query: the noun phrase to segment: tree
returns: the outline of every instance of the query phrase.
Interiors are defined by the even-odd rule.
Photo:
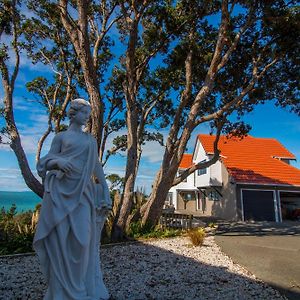
[[[162,145],[162,135],[158,132],[153,132],[147,131],[147,126],[154,122],[154,116],[159,117],[167,111],[168,101],[167,92],[164,86],[157,86],[155,70],[151,70],[150,66],[150,62],[157,54],[166,52],[172,36],[173,32],[169,32],[171,20],[169,10],[173,12],[174,8],[173,9],[168,1],[159,4],[157,1],[121,1],[119,4],[122,17],[118,21],[118,27],[121,34],[121,39],[126,41],[126,52],[124,56],[121,56],[121,68],[118,73],[121,78],[124,97],[126,102],[126,116],[127,134],[123,138],[118,140],[120,147],[124,147],[126,144],[127,156],[124,189],[121,200],[121,205],[114,224],[112,236],[113,240],[119,240],[124,238],[129,216],[132,209],[134,188],[137,174],[142,153],[142,147],[146,141],[153,140],[159,141]],[[142,26],[143,30],[138,29]],[[166,110],[163,112],[163,106]]]
[[[8,51],[8,45],[2,44],[0,51],[0,68],[4,93],[4,103],[3,116],[6,122],[6,127],[1,131],[6,134],[9,139],[9,145],[16,155],[22,175],[28,187],[42,198],[43,192],[43,188],[39,181],[35,178],[30,169],[26,155],[22,146],[19,132],[15,122],[13,107],[13,95],[15,86],[15,82],[18,75],[20,62],[20,37],[22,33],[21,29],[23,20],[18,7],[18,2],[15,0],[10,1],[3,1],[0,5],[0,36],[6,34],[11,36],[11,44],[15,57],[14,66],[12,72],[10,74],[7,62],[9,58]]]
[[[296,113],[300,112],[298,95],[299,65],[295,44],[299,45],[299,8],[294,1],[273,0],[269,1],[248,1],[244,0],[202,1],[183,0],[179,1],[114,1],[62,0],[55,2],[44,0],[30,0],[29,7],[36,17],[27,29],[27,49],[31,58],[52,65],[56,73],[52,82],[39,78],[28,84],[29,90],[36,94],[49,111],[49,132],[53,122],[57,130],[65,112],[66,100],[77,93],[74,84],[78,84],[81,92],[86,92],[89,96],[93,111],[89,129],[98,141],[100,159],[105,163],[110,156],[121,150],[127,150],[127,162],[121,208],[115,223],[115,238],[123,237],[132,209],[134,186],[144,145],[147,140],[155,140],[164,145],[165,151],[160,169],[155,179],[149,201],[140,210],[144,225],[153,225],[158,219],[169,188],[199,168],[207,167],[218,159],[218,138],[221,133],[245,134],[248,128],[242,121],[243,114],[252,110],[256,104],[275,98],[278,105],[289,107]],[[38,193],[42,194],[42,188],[30,172],[14,121],[12,97],[19,66],[20,37],[23,21],[17,9],[17,1],[1,1],[0,34],[12,33],[12,47],[16,53],[15,68],[10,77],[6,63],[8,56],[7,48],[2,48],[0,58],[1,70],[5,95],[5,107],[3,112],[7,125],[2,132],[11,136],[11,144],[18,158],[22,173],[29,187]],[[215,154],[211,161],[195,165],[175,179],[178,167],[190,136],[204,122],[209,123],[216,134]],[[107,71],[112,58],[111,49],[113,41],[108,34],[112,28],[119,30],[119,36],[125,45],[124,52],[119,55],[119,64],[114,66],[111,78],[107,80]],[[105,154],[107,137],[112,133],[125,126],[125,119],[128,133],[115,139],[113,148]],[[44,33],[51,42],[54,48],[47,49],[38,44]],[[159,130],[169,126],[169,135],[164,143]],[[212,16],[220,19],[220,24],[210,23]],[[232,113],[238,114],[238,119],[233,121]]]
[[[53,63],[65,69],[67,84],[75,77],[78,87],[83,90],[88,94],[92,109],[91,123],[89,122],[88,130],[94,135],[98,143],[100,162],[104,157],[106,142],[110,134],[123,128],[125,124],[123,120],[118,118],[118,114],[123,110],[123,101],[118,90],[111,84],[105,85],[105,94],[101,96],[100,89],[102,83],[107,84],[104,79],[109,63],[113,56],[110,50],[113,42],[108,35],[109,30],[113,27],[118,18],[113,15],[116,8],[114,1],[101,1],[99,5],[96,1],[58,1],[58,3],[45,0],[30,0],[29,7],[43,24],[43,29],[49,32],[48,39],[56,44],[60,54],[64,54],[63,61],[59,62],[59,56],[53,56]],[[63,37],[58,37],[53,33],[58,31],[64,33]],[[44,55],[36,58],[38,60],[45,59],[50,60]],[[61,115],[54,116],[58,122]],[[62,51],[62,47],[68,48],[67,52]],[[104,163],[105,164],[109,156],[106,156]],[[74,18],[77,14],[78,19]],[[73,88],[76,84],[72,84]]]
[[[109,180],[110,184],[110,191],[117,190],[118,190],[123,186],[124,182],[124,178],[121,177],[117,174],[111,174],[105,177],[107,178],[105,179]]]
[[[217,146],[221,132],[244,133],[247,128],[239,119],[237,123],[231,122],[229,118],[233,112],[237,112],[240,119],[247,111],[251,111],[256,104],[272,99],[276,99],[278,105],[287,106],[299,114],[299,90],[297,86],[299,71],[298,57],[295,43],[299,46],[299,36],[296,32],[299,28],[299,8],[295,6],[296,1],[229,1],[223,0],[219,7],[221,19],[217,32],[212,26],[208,26],[205,16],[196,16],[185,36],[168,58],[168,73],[177,68],[175,62],[182,61],[182,56],[186,57],[180,68],[185,70],[185,82],[180,84],[182,88],[181,96],[167,140],[163,160],[154,182],[152,192],[149,200],[141,210],[144,226],[152,226],[157,222],[169,189],[173,185],[177,184],[197,169],[205,168],[214,163],[218,158],[219,152]],[[209,162],[199,163],[189,168],[179,176],[175,178],[178,167],[192,132],[201,124],[209,121],[216,132],[216,140],[214,146],[215,154]],[[183,1],[190,15],[196,11],[195,6],[201,10],[202,1]],[[289,70],[293,70],[293,75]]]
[[[39,140],[37,147],[36,160],[39,160],[42,147],[44,142],[52,131],[57,132],[65,129],[65,125],[60,124],[66,116],[66,110],[70,101],[79,94],[79,87],[84,88],[84,83],[82,79],[82,73],[73,46],[68,43],[68,37],[63,27],[59,25],[60,17],[55,5],[47,3],[47,10],[43,9],[44,1],[41,5],[37,5],[36,1],[28,1],[27,6],[34,15],[34,17],[25,19],[23,30],[25,39],[23,46],[33,63],[42,63],[46,66],[50,67],[53,72],[53,79],[52,83],[47,77],[39,76],[26,84],[27,90],[37,97],[37,102],[46,108],[48,115],[48,128]],[[44,42],[48,40],[48,45]]]
[[[69,43],[69,35],[61,24],[61,14],[56,4],[46,0],[31,0],[26,3],[28,9],[34,17],[26,17],[20,14],[17,5],[22,2],[12,1],[3,1],[2,6],[0,23],[1,27],[1,35],[6,34],[12,35],[11,45],[16,54],[15,67],[10,79],[7,63],[8,59],[9,46],[4,44],[1,50],[1,74],[5,94],[4,109],[0,111],[6,122],[6,126],[0,132],[7,137],[10,145],[17,157],[23,177],[29,188],[42,197],[43,193],[43,187],[30,171],[25,152],[22,147],[19,133],[14,120],[13,108],[13,97],[14,85],[18,75],[21,49],[25,49],[33,63],[42,63],[51,67],[54,75],[52,81],[47,77],[40,76],[27,83],[27,89],[37,97],[37,101],[47,108],[48,116],[48,128],[39,141],[37,149],[36,160],[39,158],[44,141],[53,130],[57,132],[65,129],[61,122],[65,117],[66,108],[71,98],[79,94],[79,92],[86,91],[91,95],[91,99],[95,99],[95,87],[90,89],[85,79],[83,64],[75,54],[73,45]],[[107,138],[111,133],[118,130],[124,126],[124,121],[117,119],[118,112],[122,110],[123,100],[113,94],[110,100],[110,92],[108,88],[107,95],[109,102],[109,110],[102,128],[98,127],[99,123],[96,119],[91,123],[90,129],[98,140],[101,160],[104,151]],[[96,81],[100,82],[112,56],[109,50],[110,40],[105,37],[107,28],[103,25],[101,33],[96,32],[97,28],[94,24],[93,14],[89,19],[94,50],[93,59],[94,65],[90,68],[96,71]],[[107,22],[109,17],[107,14],[103,22]],[[96,106],[96,115],[100,107]],[[98,13],[95,6],[93,12]],[[104,120],[100,118],[100,125]],[[102,140],[102,129],[104,132]],[[93,122],[97,125],[92,126]],[[100,128],[100,132],[96,131]]]
[[[104,147],[100,146],[103,140],[102,138],[104,121],[104,116],[105,106],[100,91],[101,69],[99,64],[104,62],[105,56],[99,54],[100,50],[107,51],[109,40],[107,34],[118,18],[110,20],[116,7],[115,1],[100,1],[100,4],[96,4],[96,1],[82,0],[73,1],[63,0],[59,0],[56,8],[60,11],[61,21],[70,38],[80,62],[87,91],[88,92],[92,110],[90,130],[97,140],[100,152]],[[74,17],[74,13],[70,12],[72,9],[76,11],[78,17],[77,21]],[[101,158],[104,153],[100,153]]]

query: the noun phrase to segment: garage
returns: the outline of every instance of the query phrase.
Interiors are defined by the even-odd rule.
[[[274,197],[275,199],[275,192],[273,191],[254,190],[250,190],[242,189],[241,191],[242,201],[242,205],[243,215],[244,221],[276,221],[275,202]]]
[[[295,191],[280,191],[280,202],[282,218],[283,221],[287,220],[296,221],[300,221],[300,192]]]

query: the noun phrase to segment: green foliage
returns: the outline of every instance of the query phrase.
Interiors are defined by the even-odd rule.
[[[112,191],[116,189],[122,189],[122,188],[124,184],[124,178],[119,176],[118,174],[111,174],[107,176],[106,175],[106,179],[110,182],[110,190]],[[113,198],[114,194],[113,196],[112,194],[112,200]]]
[[[0,214],[0,255],[15,254],[20,253],[33,252],[32,244],[39,213],[39,207],[36,207],[34,212],[30,211],[18,214],[16,210],[16,205],[13,204],[10,209],[6,211],[3,207]]]
[[[174,229],[166,229],[164,230],[158,227],[148,226],[142,226],[141,222],[139,221],[130,224],[129,232],[128,233],[129,237],[136,238],[146,238],[144,239],[151,238],[166,238],[178,236],[182,234],[182,230]]]
[[[212,222],[208,223],[207,227],[208,226],[209,228],[213,228],[213,229],[218,227],[218,225],[216,224],[217,223]]]
[[[188,231],[188,235],[191,241],[194,246],[201,246],[203,244],[205,236],[206,236],[205,229],[203,227],[199,227],[201,228],[192,229]]]

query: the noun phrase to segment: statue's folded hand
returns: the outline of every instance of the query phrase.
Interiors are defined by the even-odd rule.
[[[58,169],[59,169],[66,173],[66,172],[70,172],[72,169],[72,165],[70,161],[64,159],[58,158],[56,162]]]

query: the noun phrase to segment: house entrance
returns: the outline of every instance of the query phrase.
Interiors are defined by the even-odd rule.
[[[300,192],[293,192],[281,191],[280,194],[280,198],[281,210],[282,220],[289,220],[300,221]]]
[[[195,191],[181,191],[178,193],[177,200],[178,198],[177,206],[177,210],[183,210],[191,212],[195,212],[197,209],[197,201],[196,203],[197,196],[197,192]]]

